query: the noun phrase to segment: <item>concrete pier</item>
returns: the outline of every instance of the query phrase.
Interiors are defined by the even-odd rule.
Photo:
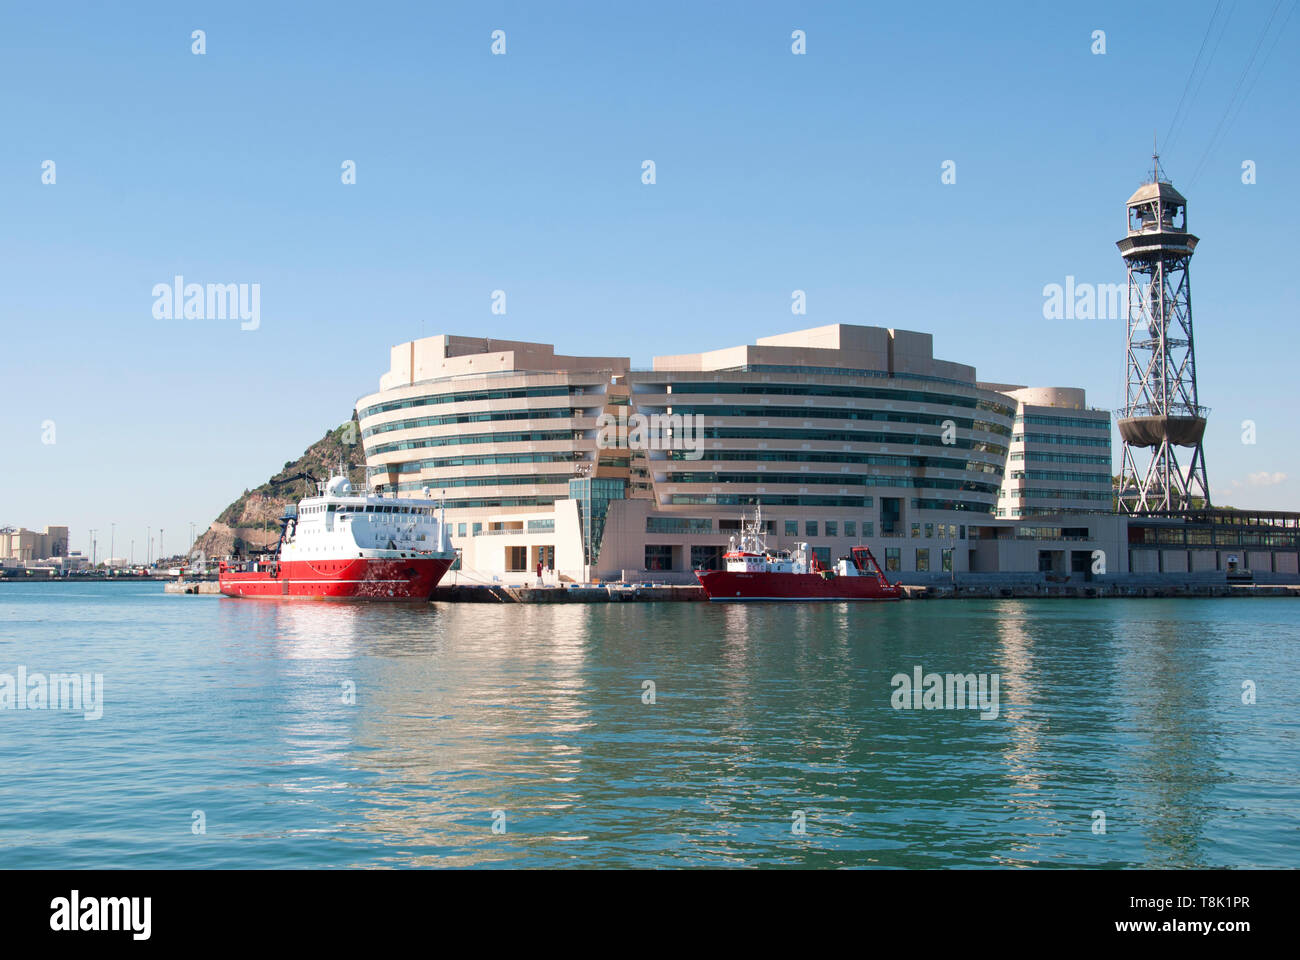
[[[514,585],[467,585],[439,586],[434,590],[433,600],[447,602],[517,603],[579,603],[643,601],[703,601],[707,599],[702,588],[697,585],[658,585],[598,584],[592,585],[542,586],[538,587]]]
[[[1168,584],[1131,583],[1069,584],[971,585],[967,584],[949,585],[903,586],[904,599],[1048,599],[1154,598],[1300,596],[1300,585],[1271,584],[1186,583]]]
[[[186,581],[182,582],[170,581],[164,585],[164,592],[170,594],[201,595],[220,595],[219,584],[215,581]]]
[[[1278,596],[1300,598],[1300,585],[1280,584],[1111,582],[1068,584],[1020,582],[1016,583],[903,585],[901,589],[904,600],[959,599],[1079,599],[1134,598],[1248,597]],[[595,603],[618,602],[698,602],[708,600],[699,585],[606,584],[554,586],[493,585],[475,584],[471,585],[444,585],[436,588],[431,599],[435,602],[475,603]],[[167,594],[219,595],[219,585],[213,581],[170,582],[164,585]]]
[[[904,600],[944,599],[1063,599],[1300,596],[1300,585],[1207,583],[1201,582],[1157,583],[1140,581],[1068,584],[1023,582],[1014,583],[905,585],[901,587]],[[533,587],[517,585],[463,585],[438,587],[432,596],[433,601],[483,603],[590,603],[636,601],[706,601],[707,597],[699,586],[673,585],[611,585],[571,585],[567,587]]]

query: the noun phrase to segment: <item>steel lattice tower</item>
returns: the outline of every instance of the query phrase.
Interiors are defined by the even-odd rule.
[[[1202,444],[1208,410],[1199,405],[1196,381],[1189,262],[1199,238],[1187,232],[1185,198],[1160,176],[1157,155],[1151,178],[1127,200],[1128,234],[1116,244],[1127,264],[1128,286],[1126,365],[1126,402],[1117,419],[1123,443],[1123,461],[1118,498],[1122,513],[1178,512],[1211,505]],[[1179,463],[1177,448],[1190,450],[1185,471]]]

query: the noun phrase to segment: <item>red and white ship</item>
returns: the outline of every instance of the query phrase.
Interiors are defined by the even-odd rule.
[[[353,492],[350,482],[341,474],[317,484],[318,495],[287,507],[281,521],[281,537],[274,550],[244,562],[223,562],[218,566],[220,592],[233,597],[426,601],[455,558],[443,517],[429,499],[405,498]]]
[[[696,577],[710,601],[814,601],[899,600],[901,596],[898,583],[891,584],[867,546],[853,546],[850,558],[841,558],[833,568],[822,567],[806,543],[801,543],[796,551],[776,551],[765,548],[760,506],[752,524],[744,523],[739,544],[732,538],[730,548],[723,558],[724,570],[695,570]]]

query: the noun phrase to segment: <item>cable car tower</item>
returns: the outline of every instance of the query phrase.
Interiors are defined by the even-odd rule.
[[[1160,173],[1156,153],[1150,182],[1144,184],[1127,200],[1128,234],[1116,244],[1127,265],[1127,284],[1126,402],[1117,419],[1123,443],[1123,461],[1118,498],[1120,512],[1135,514],[1179,512],[1211,506],[1202,443],[1208,410],[1199,405],[1195,367],[1189,262],[1199,238],[1187,232],[1185,199]],[[1186,470],[1179,463],[1178,448],[1189,451]]]

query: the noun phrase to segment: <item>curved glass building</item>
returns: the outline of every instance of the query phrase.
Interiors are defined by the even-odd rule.
[[[806,543],[828,561],[865,542],[890,572],[943,575],[969,569],[971,527],[988,523],[997,513],[1019,399],[977,382],[974,367],[934,358],[931,335],[895,329],[838,324],[758,339],[755,344],[654,359],[652,370],[631,371],[627,358],[560,356],[549,345],[455,336],[431,337],[396,346],[379,390],[356,404],[371,484],[445,500],[454,543],[462,550],[462,576],[487,580],[504,573],[542,570],[553,579],[690,579],[692,569],[715,564],[745,515],[761,503],[772,548]]]

